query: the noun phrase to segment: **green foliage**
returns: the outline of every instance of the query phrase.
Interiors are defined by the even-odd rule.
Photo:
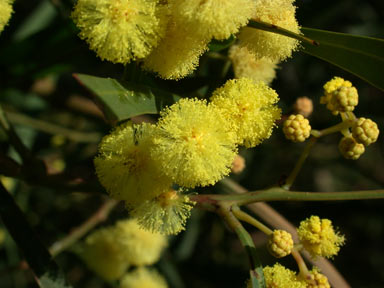
[[[384,91],[384,83],[383,79],[384,69],[384,40],[380,39],[340,33],[302,27],[302,31],[304,35],[316,41],[318,45],[312,45],[304,41],[302,42],[303,52],[319,58],[339,67],[359,77],[380,89]]]
[[[147,114],[157,114],[163,108],[176,102],[179,98],[179,96],[168,92],[131,82],[119,81],[115,79],[95,77],[93,76],[81,74],[75,74],[74,77],[79,80],[80,83],[91,90],[96,95],[100,101],[105,114],[108,120],[113,123],[117,121],[122,121],[138,115]]]

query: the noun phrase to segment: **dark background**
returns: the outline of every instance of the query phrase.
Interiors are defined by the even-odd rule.
[[[15,12],[9,24],[0,36],[0,101],[7,111],[11,111],[17,115],[25,115],[76,130],[106,134],[110,128],[99,116],[90,102],[73,105],[76,99],[91,99],[91,95],[72,78],[72,73],[85,73],[98,76],[122,78],[123,66],[100,61],[77,36],[77,30],[69,17],[72,1],[18,0],[14,5]],[[169,248],[156,266],[166,277],[171,287],[243,287],[247,276],[247,260],[238,241],[216,215],[195,209],[186,231],[171,240]],[[331,219],[341,232],[346,235],[347,242],[333,262],[353,287],[384,287],[384,217],[383,212],[384,200],[314,203],[271,203],[274,207],[296,225],[303,219],[313,215]],[[272,86],[281,97],[280,106],[285,114],[289,114],[297,97],[306,96],[313,100],[315,113],[310,117],[311,127],[321,130],[340,121],[319,104],[323,84],[336,75],[352,81],[359,91],[359,105],[354,111],[357,116],[371,118],[382,128],[384,124],[384,102],[383,93],[360,79],[329,64],[297,51],[292,58],[281,64]],[[341,135],[331,135],[318,141],[292,189],[300,191],[347,191],[382,188],[384,184],[384,144],[382,133],[377,142],[366,149],[366,153],[357,162],[343,159],[336,148]],[[53,189],[31,186],[24,182],[2,178],[44,243],[50,245],[89,217],[101,203],[100,191],[85,194],[60,192]],[[297,17],[301,26],[361,35],[384,38],[384,2],[380,0],[308,1],[297,1]],[[43,158],[53,171],[65,170],[94,182],[92,159],[97,150],[97,143],[82,143],[32,129],[27,120],[13,119],[18,133],[35,154]],[[247,170],[234,178],[250,190],[260,189],[277,182],[291,170],[304,145],[289,143],[278,127],[271,138],[257,148],[241,151],[247,162]],[[8,234],[0,247],[0,287],[35,287],[30,274],[17,266],[23,257]],[[86,269],[85,265],[71,252],[66,252],[56,258],[75,287],[114,287],[114,284],[105,283]],[[156,79],[146,73],[144,77],[160,87],[189,96],[195,95],[196,81],[188,79],[175,82]],[[203,55],[204,68],[196,73],[204,78],[198,83],[202,87],[207,79],[214,86],[222,85],[223,79],[212,76],[222,69],[223,63]],[[259,247],[263,263],[270,264],[274,262],[264,248],[265,237],[247,225]],[[128,215],[122,206],[112,213],[106,225]],[[1,151],[18,158],[6,142],[0,142]],[[289,259],[283,262],[292,268],[294,263]],[[233,76],[231,70],[226,78]]]

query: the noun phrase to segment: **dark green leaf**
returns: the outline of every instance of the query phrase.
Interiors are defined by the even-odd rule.
[[[45,288],[69,288],[71,287],[66,281],[62,272],[54,261],[46,248],[42,243],[34,231],[27,222],[23,213],[17,205],[12,197],[0,182],[0,215],[3,222],[12,237],[24,255],[26,260],[36,276],[40,287]]]
[[[170,93],[157,89],[131,82],[125,82],[110,78],[103,78],[80,74],[75,74],[74,77],[82,84],[91,90],[99,99],[105,109],[105,116],[112,122],[125,120],[132,117],[144,114],[156,114],[165,107],[174,103],[180,98],[178,95]]]
[[[212,52],[218,52],[227,48],[233,44],[235,41],[236,39],[232,34],[229,38],[222,41],[217,40],[213,39],[209,44],[209,51]]]
[[[307,28],[301,29],[305,36],[315,41],[320,45],[312,45],[306,42],[302,42],[303,52],[319,58],[339,67],[361,78],[379,89],[384,90],[384,40],[373,38],[333,32]]]

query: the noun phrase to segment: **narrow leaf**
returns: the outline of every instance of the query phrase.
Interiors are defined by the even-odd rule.
[[[303,52],[326,61],[347,71],[361,78],[379,89],[384,90],[384,40],[375,38],[354,35],[307,28],[301,29],[305,36],[315,40],[319,45],[315,46],[311,45],[306,42],[302,42]]]
[[[16,204],[11,196],[0,182],[0,215],[3,222],[17,245],[23,253],[30,267],[36,276],[38,284],[43,288],[68,288],[72,287],[66,282],[64,275],[52,258],[45,246],[41,242],[37,235],[30,226],[25,218],[23,213]]]
[[[105,109],[105,114],[108,120],[112,122],[120,121],[128,119],[132,117],[144,114],[156,114],[165,107],[174,103],[180,98],[178,95],[166,92],[162,90],[130,82],[125,82],[110,78],[104,78],[81,74],[74,74],[74,77],[83,85],[91,90],[98,98]]]

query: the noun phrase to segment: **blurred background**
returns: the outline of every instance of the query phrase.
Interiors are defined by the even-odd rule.
[[[0,102],[24,143],[37,155],[45,161],[50,173],[64,172],[89,181],[96,181],[92,162],[99,141],[111,128],[103,119],[101,110],[94,103],[92,95],[72,77],[72,73],[83,73],[103,77],[122,78],[124,66],[101,61],[77,35],[77,29],[69,17],[74,2],[67,0],[17,0],[14,5],[14,13],[9,24],[0,36]],[[247,259],[235,235],[229,231],[217,215],[195,209],[185,232],[170,239],[170,246],[156,266],[166,278],[170,286],[175,288],[202,287],[243,287],[248,276]],[[333,262],[352,287],[384,287],[384,200],[367,201],[303,203],[270,203],[295,225],[312,214],[331,219],[340,232],[346,235],[347,242]],[[351,81],[359,92],[359,104],[354,112],[359,117],[372,118],[384,132],[384,93],[367,83],[327,63],[297,51],[292,58],[279,65],[277,77],[271,85],[281,97],[279,105],[285,114],[290,114],[296,98],[305,96],[313,100],[314,112],[310,117],[311,127],[321,130],[340,121],[319,103],[323,84],[336,75]],[[313,149],[292,189],[299,191],[347,191],[384,188],[384,142],[382,133],[376,143],[368,147],[364,155],[357,161],[346,160],[339,154],[337,146],[341,136],[333,135],[320,139]],[[43,242],[48,246],[66,235],[96,211],[105,197],[104,190],[98,189],[85,193],[38,186],[0,176],[1,180],[12,194]],[[384,38],[384,2],[380,0],[355,0],[331,1],[297,0],[297,17],[301,26],[374,37]],[[279,126],[268,141],[253,149],[240,151],[246,161],[246,169],[240,174],[232,177],[249,190],[261,189],[279,181],[291,171],[305,144],[294,144],[286,141]],[[23,256],[0,221],[0,287],[35,287],[31,274],[19,264]],[[221,60],[203,56],[201,62],[206,66],[195,73],[203,79],[190,78],[176,82],[160,80],[146,73],[144,77],[154,85],[187,96],[193,96],[207,88],[205,81],[212,83],[208,90],[221,85],[226,80],[217,78],[225,63]],[[74,253],[67,251],[56,258],[74,287],[116,287],[116,283],[106,283],[88,269]],[[251,231],[263,262],[267,265],[275,262],[265,250],[265,237],[250,226],[245,226]],[[118,206],[103,225],[113,224],[117,220],[128,216],[124,208]],[[0,133],[0,151],[19,161],[18,157]],[[282,262],[294,269],[294,263],[289,259]],[[226,76],[227,80],[234,76],[231,69]]]

